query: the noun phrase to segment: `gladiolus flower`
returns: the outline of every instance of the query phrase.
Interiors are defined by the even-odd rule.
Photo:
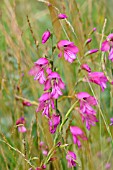
[[[34,80],[39,80],[40,85],[41,84],[44,84],[45,80],[46,82],[45,73],[44,75],[45,70],[48,70],[48,66],[49,62],[46,58],[41,58],[39,59],[35,62],[35,66],[29,71],[29,74],[32,76],[34,76]]]
[[[113,62],[113,48],[111,48],[108,58],[110,60]]]
[[[48,30],[44,32],[42,36],[42,44],[46,43],[46,42],[50,37],[51,35],[50,30],[49,32]]]
[[[90,106],[94,106],[97,105],[97,101],[94,97],[89,95],[89,94],[85,92],[81,92],[77,94],[77,97],[80,101],[80,112],[82,119],[83,123],[86,122],[86,127],[89,131],[90,129],[91,124],[93,126],[95,126],[95,123],[98,122],[98,121],[95,115],[96,114],[95,110]]]
[[[85,92],[81,92],[77,94],[77,97],[80,101],[80,109],[81,113],[92,114],[96,114],[95,110],[90,106],[94,106],[97,105],[97,101],[94,97],[89,95],[89,94]]]
[[[89,81],[94,83],[100,86],[102,90],[103,92],[106,87],[106,84],[108,80],[107,79],[103,72],[90,72],[92,73],[88,73],[88,77]]]
[[[65,60],[66,60],[71,63],[76,59],[76,54],[77,54],[79,50],[78,51],[78,47],[75,46],[74,43],[67,40],[63,40],[59,41],[59,43],[57,45],[57,46],[60,51],[59,55],[57,56],[62,57],[64,53]]]
[[[76,154],[74,152],[70,151],[69,150],[66,156],[66,158],[68,162],[68,167],[71,168],[76,166],[76,161],[75,163],[76,158]]]
[[[56,132],[56,129],[60,122],[60,115],[53,114],[49,120],[49,123],[50,131],[52,134]]]
[[[54,99],[51,97],[51,93],[49,92],[45,93],[39,98],[39,105],[37,109],[36,108],[36,112],[44,111],[42,113],[42,115],[48,116],[46,117],[50,118],[50,114],[49,113],[50,108],[55,109],[54,103]]]
[[[18,130],[20,133],[25,133],[27,131],[25,127],[26,126],[20,126],[19,125]]]
[[[83,69],[87,71],[87,72],[91,72],[91,68],[86,64],[82,64],[81,67]]]
[[[109,51],[109,54],[108,59],[112,61],[113,63],[113,33],[108,35],[106,40],[102,43],[101,51],[106,51],[104,52]]]
[[[82,130],[78,127],[74,126],[70,126],[70,130],[72,134],[73,138],[74,144],[77,144],[79,148],[81,147],[81,143],[79,139],[80,138],[83,140],[87,140],[87,138]]]
[[[112,46],[113,48],[113,33],[108,35],[106,40],[102,43],[101,51],[109,51]]]
[[[25,124],[25,120],[24,117],[20,117],[16,122],[16,124],[18,127],[18,131],[21,133],[25,133],[27,131],[24,125]]]
[[[65,84],[64,83],[61,79],[59,74],[56,72],[51,72],[48,76],[46,81],[44,85],[45,85],[44,91],[45,89],[45,91],[50,89],[51,87],[52,89],[51,96],[56,99],[61,95],[62,95],[62,93],[60,89],[64,89],[65,88]]]
[[[89,126],[95,126],[95,123],[98,122],[98,121],[95,115],[93,114],[89,114],[83,113],[85,114],[81,114],[82,120],[84,124],[85,121],[86,125],[86,127],[89,131],[91,127]]]
[[[66,19],[67,18],[66,14],[59,14],[58,17],[58,19]]]

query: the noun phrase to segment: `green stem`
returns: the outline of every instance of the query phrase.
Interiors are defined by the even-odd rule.
[[[53,146],[50,151],[49,151],[47,156],[44,162],[45,166],[47,164],[51,157],[52,154],[53,156],[53,153],[57,146]],[[42,164],[41,163],[41,165],[42,165]]]
[[[70,108],[66,114],[64,119],[61,124],[59,128],[59,132],[61,132],[64,124],[65,124],[71,112],[74,108],[75,106],[78,102],[78,99]]]
[[[15,96],[16,99],[24,101],[29,102],[33,105],[39,106],[37,105],[39,104],[35,101],[32,101],[20,96],[16,95]]]

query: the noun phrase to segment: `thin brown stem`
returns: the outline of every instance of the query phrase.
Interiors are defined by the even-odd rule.
[[[28,15],[26,16],[27,18],[27,20],[30,30],[31,33],[35,44],[38,51],[38,48],[39,44],[37,39],[36,39],[31,25]]]
[[[16,99],[24,101],[29,102],[33,105],[38,106],[38,103],[35,101],[31,101],[23,97],[16,95],[15,96]]]

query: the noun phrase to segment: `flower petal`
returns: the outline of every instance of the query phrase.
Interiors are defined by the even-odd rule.
[[[106,39],[102,44],[101,51],[109,51],[110,47],[109,43]]]

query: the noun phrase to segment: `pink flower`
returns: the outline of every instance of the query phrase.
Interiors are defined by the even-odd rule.
[[[58,19],[66,19],[68,17],[64,14],[59,14],[58,17]]]
[[[110,60],[113,62],[113,33],[109,34],[107,38],[102,44],[101,51],[110,51],[108,58]]]
[[[50,131],[52,134],[56,132],[56,129],[60,122],[60,115],[53,114],[49,120],[49,123]]]
[[[93,31],[94,33],[97,29],[95,26],[93,29]]]
[[[94,53],[98,52],[98,49],[92,49],[88,51],[85,53],[85,56],[90,55]]]
[[[46,165],[43,164],[42,167],[42,169],[46,169]]]
[[[87,140],[87,138],[84,134],[84,133],[79,127],[75,126],[70,126],[70,130],[72,134],[73,138],[74,144],[77,144],[79,148],[81,147],[81,143],[79,139],[77,138],[81,138],[83,140]]]
[[[26,126],[20,126],[19,125],[18,130],[20,133],[25,133],[27,131],[25,127]]]
[[[113,48],[111,48],[108,58],[110,60],[113,62]]]
[[[106,169],[110,169],[111,167],[111,163],[106,163],[105,167]]]
[[[65,60],[66,60],[71,63],[76,59],[76,54],[77,54],[79,50],[78,49],[74,44],[74,43],[67,40],[62,40],[58,42],[57,46],[60,51],[59,55],[57,56],[62,57],[64,54]]]
[[[90,126],[95,126],[95,123],[98,122],[98,121],[95,115],[93,114],[89,114],[83,113],[85,114],[81,114],[82,119],[83,123],[86,122],[86,127],[89,131],[90,130]]]
[[[38,80],[40,84],[44,84],[44,83],[46,80],[45,76],[44,71],[48,69],[48,67],[49,61],[45,58],[42,58],[38,59],[35,63],[34,67],[29,71],[29,74],[32,76],[34,76],[34,80]]]
[[[80,101],[80,109],[81,113],[92,114],[96,114],[95,110],[90,106],[94,106],[97,105],[97,101],[94,97],[89,95],[89,94],[85,92],[81,92],[77,94],[77,97]]]
[[[27,101],[23,101],[23,105],[26,106],[31,106],[32,104],[31,103]]]
[[[68,167],[71,168],[76,166],[76,161],[75,163],[76,158],[76,154],[74,152],[70,151],[69,150],[66,156],[66,158],[68,162]]]
[[[61,89],[64,89],[65,88],[65,84],[64,83],[61,79],[59,74],[56,72],[51,72],[48,76],[46,81],[44,85],[45,85],[44,91],[45,89],[45,91],[50,89],[51,87],[52,89],[51,96],[56,99],[61,95],[62,95]]]
[[[91,124],[93,126],[95,126],[95,123],[98,122],[98,121],[95,115],[96,113],[96,111],[90,106],[94,106],[97,105],[97,101],[94,97],[89,95],[89,94],[85,92],[81,92],[77,94],[77,97],[80,101],[80,112],[82,119],[83,123],[86,122],[86,127],[89,131],[90,129]]]
[[[109,51],[111,46],[112,48],[113,46],[113,33],[112,33],[108,35],[106,40],[102,43],[101,51]]]
[[[24,125],[25,124],[25,120],[24,117],[20,117],[16,122],[16,124],[18,127],[18,131],[21,133],[25,133],[27,131]]]
[[[103,92],[106,87],[106,84],[108,80],[107,79],[103,72],[90,72],[92,73],[88,73],[88,77],[89,81],[94,83],[100,86],[102,90]]]
[[[109,51],[110,49],[110,42],[111,44],[113,43],[106,40],[102,43],[101,51]]]
[[[42,113],[42,115],[48,116],[46,117],[50,118],[50,113],[49,115],[50,108],[55,109],[53,97],[52,99],[51,94],[50,92],[47,92],[43,94],[39,99],[39,105],[37,109],[36,108],[36,112],[44,111]]]
[[[83,69],[87,71],[87,72],[91,72],[91,68],[86,64],[82,64],[81,67]]]
[[[46,43],[46,42],[50,37],[51,35],[50,30],[49,32],[48,30],[44,32],[42,36],[42,44]]]

